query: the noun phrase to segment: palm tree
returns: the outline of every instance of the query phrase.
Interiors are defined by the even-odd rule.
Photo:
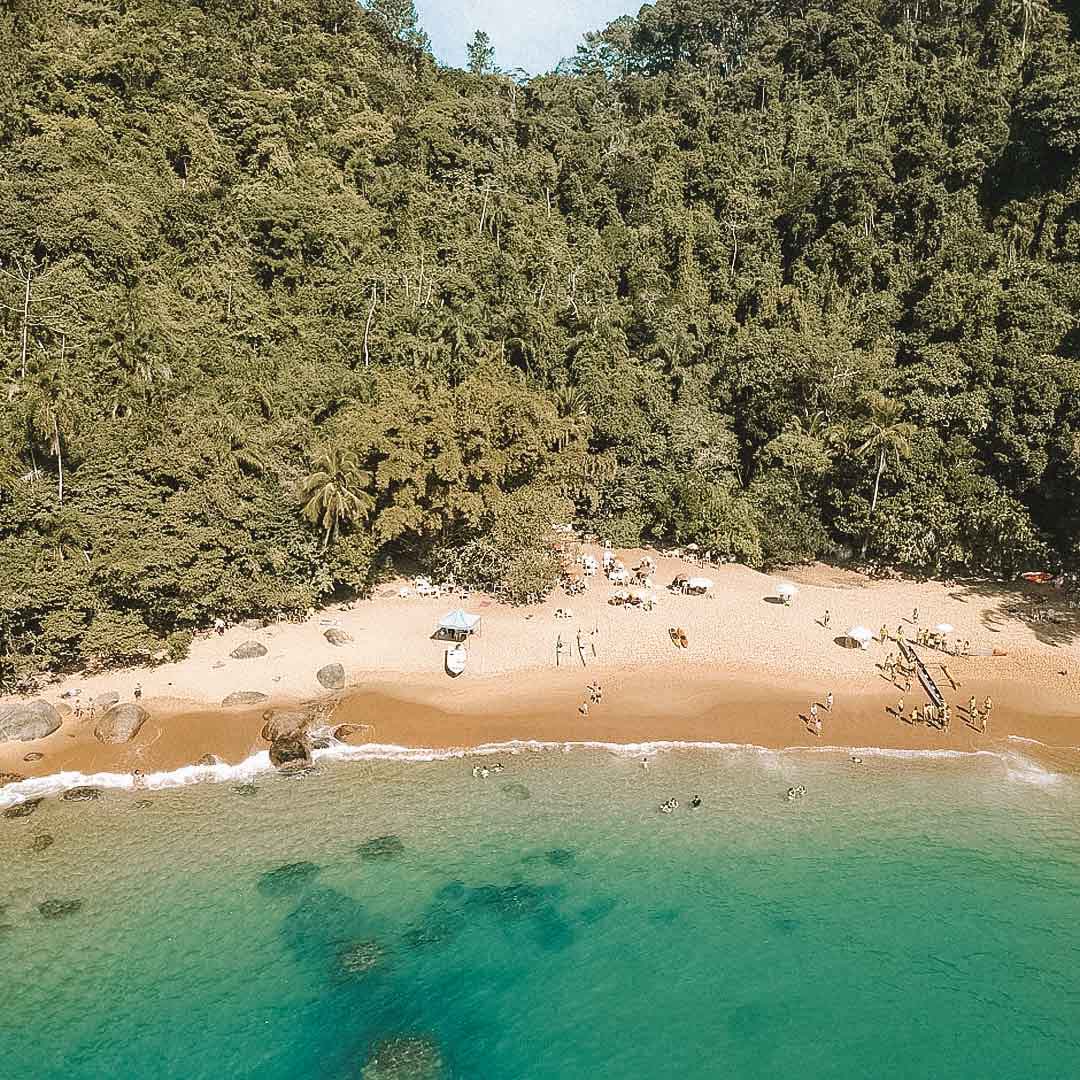
[[[304,516],[324,529],[323,552],[336,536],[341,525],[367,517],[375,505],[373,497],[365,490],[372,482],[372,474],[360,468],[356,455],[350,451],[330,446],[316,461],[315,470],[305,478],[302,484],[302,495],[306,501],[303,510]]]
[[[556,440],[557,449],[564,450],[572,440],[586,425],[588,417],[588,410],[584,394],[578,387],[565,385],[555,390],[554,401],[560,423]]]
[[[39,438],[44,443],[50,455],[56,460],[58,468],[58,502],[63,505],[64,487],[64,438],[70,435],[76,403],[72,391],[56,372],[39,377],[29,391],[24,405],[27,426],[32,446]]]
[[[903,404],[877,393],[868,400],[869,413],[868,418],[859,430],[858,435],[864,441],[854,450],[860,458],[877,459],[876,472],[871,507],[871,515],[875,512],[879,494],[881,478],[888,460],[894,457],[898,467],[901,459],[909,457],[911,452],[910,439],[917,430],[915,425],[900,420],[903,410]],[[862,556],[865,557],[869,536],[869,529],[862,546]]]
[[[1021,59],[1025,57],[1030,26],[1038,23],[1044,15],[1049,12],[1049,4],[1044,0],[1011,0],[1010,9],[1016,18],[1022,18],[1023,24],[1022,32]]]

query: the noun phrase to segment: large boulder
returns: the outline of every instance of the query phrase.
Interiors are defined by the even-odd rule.
[[[326,630],[323,635],[327,642],[334,646],[343,646],[352,643],[353,638],[347,631],[333,627]]]
[[[94,696],[92,704],[97,709],[108,708],[119,702],[120,698],[119,692],[114,690],[109,690]]]
[[[23,741],[30,741],[46,737],[61,726],[62,720],[56,709],[48,702],[41,699],[16,703],[0,707],[0,741],[16,740]]]
[[[140,706],[133,703],[123,703],[112,706],[99,718],[94,731],[95,736],[101,743],[117,744],[131,741],[149,717],[149,713]]]
[[[42,797],[32,798],[8,807],[3,812],[3,818],[11,820],[28,817],[34,813],[43,801]]]
[[[314,719],[313,715],[305,711],[270,709],[263,713],[264,725],[261,732],[262,738],[271,743],[283,738],[292,738],[304,735]]]
[[[101,789],[88,786],[76,786],[61,793],[60,799],[64,801],[92,801],[100,799],[103,793]]]
[[[235,659],[244,659],[261,657],[267,655],[268,649],[262,644],[253,640],[249,640],[242,643],[232,650],[229,655]]]
[[[327,689],[334,690],[345,689],[345,671],[341,663],[331,663],[320,668],[316,673],[316,677],[320,684]]]
[[[269,754],[271,764],[277,768],[293,768],[309,766],[312,762],[310,745],[303,735],[279,738],[271,743]]]
[[[0,787],[13,783],[18,783],[24,780],[26,778],[20,774],[9,772],[4,772],[0,771]]]
[[[235,691],[226,696],[222,701],[222,705],[226,707],[234,706],[258,704],[268,699],[268,695],[264,693],[255,691]]]

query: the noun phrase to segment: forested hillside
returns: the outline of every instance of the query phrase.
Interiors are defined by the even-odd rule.
[[[542,540],[550,523],[576,517],[619,543],[670,536],[758,565],[847,556],[929,572],[1001,573],[1078,561],[1080,506],[1080,49],[1062,7],[1033,0],[664,0],[591,36],[567,69],[520,84],[503,75],[439,69],[407,0],[202,0],[15,0],[0,10],[0,513],[0,657],[6,686],[46,668],[183,652],[192,630],[212,620],[303,609],[336,592],[362,591],[389,562],[412,558],[523,595],[551,576]]]

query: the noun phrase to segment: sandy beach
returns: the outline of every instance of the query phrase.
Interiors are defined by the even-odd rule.
[[[1058,621],[1032,622],[1027,611],[1036,604],[1055,611],[1054,591],[1034,586],[878,580],[821,564],[768,576],[739,565],[701,568],[686,559],[648,553],[655,559],[657,604],[652,611],[611,606],[612,585],[599,574],[582,596],[566,597],[559,589],[542,604],[524,608],[505,606],[487,597],[401,597],[398,585],[382,587],[371,599],[323,610],[303,623],[237,626],[198,638],[181,663],[59,679],[40,695],[55,705],[83,705],[112,690],[128,701],[139,683],[150,718],[129,744],[98,743],[87,715],[66,714],[62,727],[44,740],[0,743],[0,769],[28,777],[67,771],[159,771],[194,763],[208,753],[233,764],[268,746],[260,736],[265,708],[321,702],[330,726],[355,725],[347,741],[442,748],[518,740],[632,743],[663,741],[750,743],[770,747],[819,745],[908,749],[986,750],[1026,739],[1057,767],[1074,768],[1080,739],[1080,617],[1075,609],[1058,609]],[[916,685],[904,696],[878,667],[896,644],[873,641],[865,650],[843,647],[843,634],[854,624],[915,636],[914,608],[923,627],[947,622],[955,628],[951,638],[970,641],[972,656],[955,657],[927,648],[920,653],[954,709],[951,733],[909,723],[888,712],[903,695],[908,709],[927,700]],[[472,639],[466,674],[452,680],[443,671],[445,643],[432,639],[439,616],[458,606],[483,617],[481,633]],[[707,574],[715,584],[705,596],[674,595],[663,588],[679,573]],[[995,699],[990,732],[983,734],[967,723],[961,707],[971,697]],[[336,661],[346,669],[346,690],[331,695],[315,677],[319,667]],[[267,695],[258,705],[222,707],[225,697],[243,690]],[[265,645],[265,656],[234,660],[229,653],[246,640]],[[822,736],[812,735],[804,722],[813,701],[821,702]],[[785,579],[800,590],[789,606],[778,603],[775,585]],[[603,686],[603,701],[579,712],[592,680]],[[352,640],[337,647],[324,637],[329,628],[344,630]],[[685,628],[690,647],[675,648],[667,630]],[[617,552],[632,567],[645,551]],[[830,690],[836,697],[831,714],[823,706]],[[569,646],[556,663],[558,636]],[[940,668],[944,663],[957,685],[954,691]]]

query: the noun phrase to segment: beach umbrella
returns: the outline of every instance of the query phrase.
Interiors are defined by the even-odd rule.
[[[866,648],[867,643],[873,640],[873,632],[864,626],[858,625],[848,629],[847,633],[847,637],[858,642],[861,648]]]
[[[777,595],[788,600],[798,594],[798,588],[793,584],[789,582],[782,582],[776,586],[776,591]]]
[[[951,634],[955,628],[951,624],[945,623],[939,623],[934,627],[935,633],[943,636]]]
[[[692,590],[699,591],[706,591],[713,586],[713,581],[706,577],[690,577],[686,583],[687,587]]]

